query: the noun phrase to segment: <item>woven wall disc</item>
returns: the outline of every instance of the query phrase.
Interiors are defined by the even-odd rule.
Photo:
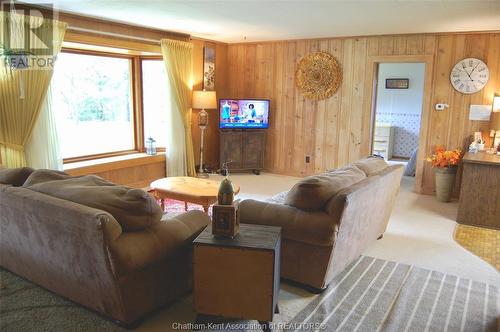
[[[298,88],[304,95],[305,97],[316,100],[326,99],[334,94],[338,89],[340,85],[342,76],[340,66],[338,62],[334,56],[325,52],[318,52],[305,56],[299,61],[295,74],[295,81]]]

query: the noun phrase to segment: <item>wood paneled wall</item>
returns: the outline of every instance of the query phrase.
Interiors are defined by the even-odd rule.
[[[137,188],[147,188],[153,181],[166,176],[165,155],[161,153],[155,156],[148,156],[144,155],[136,156],[123,156],[112,158],[109,162],[95,164],[89,161],[66,165],[64,171],[69,174],[75,176],[94,174],[104,178],[115,183]]]
[[[216,51],[216,59],[215,90],[218,98],[223,98],[227,97],[227,44],[219,43],[193,39],[192,42],[194,44],[193,59],[194,83],[193,90],[203,90],[203,63],[204,47],[207,46],[215,47]],[[219,134],[218,123],[219,119],[218,110],[206,110],[209,114],[209,126],[205,129],[204,160],[204,164],[217,170],[219,162]],[[200,137],[201,131],[198,125],[198,115],[200,110],[195,109],[192,113],[192,131],[195,160],[196,165],[199,165],[200,157]]]
[[[425,55],[432,56],[433,67],[431,85],[428,126],[422,135],[426,135],[426,154],[437,143],[452,148],[459,146],[465,148],[473,131],[488,130],[488,122],[468,121],[469,104],[491,104],[494,92],[500,93],[500,33],[470,34],[418,35],[320,39],[228,45],[228,69],[227,93],[229,97],[271,98],[271,116],[265,167],[276,174],[307,175],[343,165],[370,154],[371,100],[365,97],[371,94],[374,84],[370,78],[374,71],[372,57],[408,55]],[[295,87],[294,76],[296,63],[305,55],[316,51],[325,51],[334,55],[340,62],[343,78],[341,86],[334,96],[322,101],[307,100]],[[467,57],[476,57],[484,60],[490,68],[490,80],[486,88],[477,94],[466,96],[455,91],[449,81],[450,70],[457,61]],[[434,189],[434,178],[432,170],[425,165],[423,173],[423,192],[432,193]],[[443,112],[434,111],[434,103],[446,103],[451,106]],[[305,163],[306,154],[311,156],[311,163]]]

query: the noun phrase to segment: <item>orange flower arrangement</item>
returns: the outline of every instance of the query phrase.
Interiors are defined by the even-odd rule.
[[[454,150],[447,150],[442,146],[436,146],[433,154],[427,157],[427,161],[431,163],[432,167],[437,167],[441,168],[452,167],[457,166],[462,157],[462,151],[458,148]]]

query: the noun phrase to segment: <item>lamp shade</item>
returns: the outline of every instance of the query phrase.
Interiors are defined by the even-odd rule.
[[[217,107],[216,92],[214,91],[194,91],[193,94],[192,104],[192,108],[197,109],[216,109]]]

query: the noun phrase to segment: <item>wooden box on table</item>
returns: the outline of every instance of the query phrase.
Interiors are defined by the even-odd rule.
[[[277,305],[279,290],[281,227],[241,224],[239,234],[233,239],[212,236],[210,226],[194,240],[194,285],[193,294],[195,309],[198,314],[230,318],[256,320],[267,323],[272,321]]]

